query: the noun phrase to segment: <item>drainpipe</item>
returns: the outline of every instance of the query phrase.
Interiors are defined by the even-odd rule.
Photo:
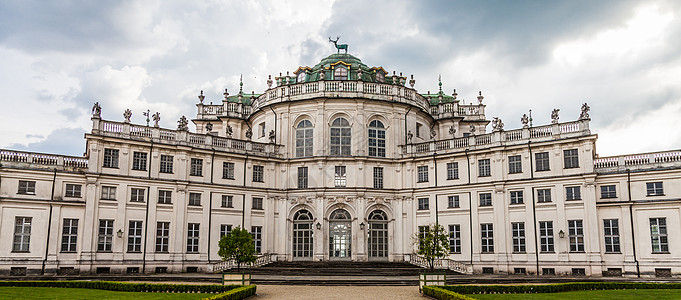
[[[634,230],[633,213],[633,203],[631,195],[631,182],[630,171],[631,170],[627,169],[627,180],[628,194],[629,208],[630,220],[631,232],[633,251],[633,257],[636,264],[637,275],[640,279],[640,269],[639,262],[636,255],[636,242]]]
[[[472,194],[469,190],[468,194],[469,204],[469,227],[471,242],[469,243],[470,245],[470,258],[471,268],[473,265],[473,244],[472,240],[473,236],[473,228],[472,207]],[[465,153],[467,161],[468,186],[469,185],[471,184],[470,159],[470,158],[468,153],[469,149],[465,149]]]
[[[276,145],[277,128],[277,113],[273,110],[272,106],[269,106],[269,107],[274,114],[275,116],[274,121],[275,119],[274,127],[275,135],[274,144]]]
[[[53,174],[52,186],[50,200],[50,205],[48,221],[48,225],[46,239],[46,245],[44,258],[42,264],[41,270],[41,274],[44,275],[45,274],[45,270],[46,262],[48,258],[49,248],[50,235],[51,227],[51,223],[53,211],[53,206],[52,202],[54,199],[54,197],[56,178],[57,171],[55,167]]]
[[[407,116],[410,111],[411,111],[412,107],[410,105],[409,108],[405,114],[404,127],[405,130],[404,135],[404,143],[405,147],[406,147],[408,140],[407,133],[408,135],[407,124]]]
[[[209,203],[208,207],[209,211],[208,210],[209,215],[208,216],[208,237],[207,239],[208,243],[208,247],[207,260],[210,265],[210,253],[211,239],[212,217],[212,207],[213,193],[212,189],[209,193]],[[211,172],[210,181],[212,187],[214,176],[214,166],[215,150],[213,147],[212,151],[211,160]]]
[[[146,255],[148,231],[149,207],[151,201],[150,186],[147,189],[147,196],[145,216],[144,227],[143,250],[142,255],[143,253],[143,259],[142,257],[143,264],[141,272],[143,274],[145,273],[146,265]],[[151,179],[151,170],[153,154],[153,138],[150,141],[150,151],[148,169],[148,178]]]
[[[533,228],[534,234],[535,250],[536,268],[537,276],[541,275],[540,271],[539,260],[539,252],[537,234],[537,220],[536,216],[535,197],[535,187],[532,187],[532,203],[533,221],[534,223]],[[528,148],[530,159],[530,165],[531,179],[534,179],[534,172],[532,152],[530,144],[531,144],[531,141],[528,141]]]

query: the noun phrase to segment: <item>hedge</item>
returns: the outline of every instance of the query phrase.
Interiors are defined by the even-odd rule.
[[[48,287],[71,288],[97,289],[104,290],[130,292],[157,292],[180,293],[223,293],[244,287],[240,285],[200,285],[178,284],[161,284],[139,283],[118,282],[104,281],[0,281],[0,286],[25,287]],[[241,298],[216,298],[219,299],[243,299]],[[253,293],[255,293],[255,288],[253,285]]]
[[[221,294],[201,299],[204,300],[240,300],[252,296],[256,294],[256,285],[249,285],[247,286],[241,286]]]
[[[441,286],[422,286],[422,292],[424,295],[432,297],[436,299],[443,300],[476,300],[473,298],[441,288]]]
[[[512,294],[535,293],[550,293],[576,291],[591,290],[613,290],[636,289],[681,289],[681,283],[653,283],[631,282],[577,282],[573,283],[566,283],[539,285],[458,285],[440,286],[439,288],[461,294]],[[437,298],[440,299],[451,299],[449,298]]]

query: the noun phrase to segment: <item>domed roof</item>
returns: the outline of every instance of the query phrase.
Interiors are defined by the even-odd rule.
[[[360,59],[350,54],[344,54],[336,53],[338,54],[333,54],[324,58],[317,64],[313,67],[313,71],[319,70],[322,66],[327,70],[331,65],[335,65],[341,62],[347,65],[348,63],[351,67],[351,69],[358,69],[360,66],[363,69],[369,69],[369,67],[363,63],[362,63]]]
[[[387,72],[381,67],[369,67],[358,58],[350,54],[342,53],[335,53],[324,58],[318,63],[311,68],[302,66],[297,69],[294,73],[295,77],[276,77],[278,85],[283,84],[289,84],[305,82],[312,82],[320,80],[339,80],[335,78],[334,71],[340,67],[347,69],[346,75],[340,80],[361,80],[367,82],[375,82],[388,83],[392,81],[386,80]],[[395,78],[395,82],[404,82],[404,77]],[[361,75],[361,78],[357,78]]]

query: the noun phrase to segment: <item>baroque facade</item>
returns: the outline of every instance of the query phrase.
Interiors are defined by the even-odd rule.
[[[590,132],[587,104],[576,121],[560,122],[558,109],[552,112],[552,125],[533,126],[527,116],[522,117],[523,128],[508,130],[501,119],[487,120],[481,92],[469,105],[442,91],[421,93],[413,89],[415,80],[375,67],[369,67],[350,54],[331,54],[313,67],[299,67],[294,73],[267,79],[268,89],[261,94],[239,92],[231,96],[226,90],[220,104],[206,104],[202,92],[197,105],[196,132],[188,132],[188,120],[182,116],[176,129],[159,128],[160,113],[152,114],[153,126],[131,124],[131,111],[124,112],[124,122],[102,120],[99,103],[93,107],[92,130],[86,134],[86,152],[83,158],[6,150],[0,153],[0,273],[22,274],[208,272],[219,262],[218,239],[238,225],[252,232],[258,252],[280,260],[416,261],[414,238],[424,226],[435,223],[443,225],[449,234],[450,252],[447,262],[468,273],[585,275],[590,276],[669,276],[681,274],[681,151],[672,151],[600,158],[595,151],[596,135]]]

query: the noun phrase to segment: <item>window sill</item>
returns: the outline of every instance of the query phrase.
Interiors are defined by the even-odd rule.
[[[578,199],[566,199],[566,201],[579,201],[584,200],[580,198]]]
[[[116,201],[116,200],[114,197],[113,199],[109,198],[100,198],[100,200],[109,201]]]
[[[227,178],[223,177],[222,179],[227,180],[235,180],[235,178]]]
[[[519,172],[511,172],[507,173],[510,175],[511,174],[520,174],[524,173],[521,171]]]
[[[22,195],[36,195],[35,192],[31,193],[25,192],[17,192],[17,194]]]
[[[417,183],[426,183],[429,181],[417,181]]]
[[[264,181],[254,181],[256,180],[252,181],[254,183],[264,183]]]
[[[564,167],[564,169],[576,169],[581,168],[579,166],[576,166],[572,167]]]
[[[143,252],[141,251],[127,251],[127,253],[140,254]]]
[[[616,196],[613,196],[609,197],[600,197],[600,199],[615,199],[619,197]]]
[[[159,171],[160,174],[175,174],[172,172],[167,172]]]
[[[145,172],[149,170],[143,169],[134,169],[134,168],[130,170],[135,171],[145,171]]]
[[[447,180],[458,180],[459,178],[460,177],[457,177],[453,178],[447,178]]]
[[[82,198],[82,196],[70,196],[66,195],[63,197],[68,198]]]
[[[481,176],[477,176],[480,178],[491,177],[491,175],[479,175]]]
[[[117,167],[107,166],[102,166],[102,168],[115,169],[119,169],[119,167],[115,166]]]
[[[105,250],[107,251],[98,251],[95,253],[113,253],[113,251],[109,250]]]
[[[664,196],[666,195],[664,194],[647,194],[649,195],[645,195],[648,197]]]
[[[523,202],[519,202],[517,203],[511,203],[508,205],[513,206],[520,206],[526,204]]]
[[[512,254],[527,254],[527,252],[525,251],[521,251],[523,252],[512,252]]]
[[[545,169],[547,170],[535,170],[535,172],[548,172],[552,170],[549,169]]]
[[[670,252],[668,251],[664,251],[666,252],[650,252],[653,254],[670,254]]]
[[[30,251],[26,250],[28,251],[20,251],[18,250],[14,251],[14,250],[10,252],[12,253],[30,253]]]
[[[78,252],[76,251],[60,251],[60,253],[69,254],[74,254]]]
[[[447,207],[447,209],[457,209],[461,207],[459,206],[453,206],[451,207]]]
[[[157,202],[157,204],[162,205],[171,205],[174,203],[170,202]]]
[[[569,251],[570,254],[583,254],[587,252],[584,251]]]
[[[622,252],[604,252],[604,254],[622,254]]]

